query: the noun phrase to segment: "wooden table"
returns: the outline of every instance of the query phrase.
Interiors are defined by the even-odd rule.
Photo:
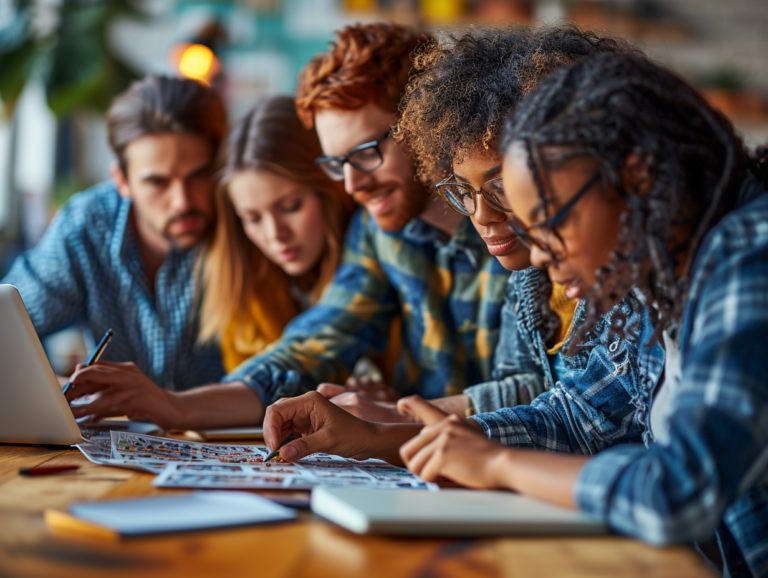
[[[399,538],[355,535],[323,521],[305,511],[297,523],[131,540],[113,543],[49,534],[44,525],[41,512],[46,508],[62,508],[75,501],[156,494],[169,491],[151,488],[152,475],[90,464],[77,450],[0,444],[0,576],[17,578],[36,577],[186,577],[209,576],[226,577],[253,576],[282,578],[375,576],[416,578],[482,576],[512,578],[529,577],[600,577],[678,578],[712,576],[690,549],[683,547],[659,549],[617,536],[590,538],[494,538],[472,539]],[[56,476],[33,478],[18,477],[18,468],[42,465],[79,464],[81,469]]]

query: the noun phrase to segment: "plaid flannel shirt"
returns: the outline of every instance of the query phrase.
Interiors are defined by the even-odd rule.
[[[386,346],[391,322],[399,313],[402,317],[403,355],[395,368],[393,386],[403,394],[416,393],[432,398],[461,392],[467,385],[490,380],[500,324],[500,315],[509,273],[490,254],[468,218],[462,220],[455,234],[450,238],[419,219],[412,219],[401,232],[387,232],[380,230],[368,213],[361,208],[353,216],[346,237],[342,263],[318,304],[291,321],[280,340],[263,353],[247,361],[226,377],[225,382],[243,381],[255,390],[266,406],[281,397],[294,396],[313,389],[322,381],[342,383],[361,356],[382,353]]]
[[[476,416],[489,436],[505,444],[595,455],[582,470],[573,492],[579,508],[605,519],[615,530],[658,544],[704,540],[716,533],[728,576],[768,576],[768,342],[765,337],[768,330],[768,197],[759,185],[749,178],[740,192],[739,208],[724,218],[706,237],[697,255],[680,335],[682,376],[670,421],[670,442],[665,445],[655,442],[649,427],[648,404],[664,362],[658,341],[651,349],[636,350],[639,380],[633,385],[625,380],[610,378],[611,370],[600,347],[595,358],[606,369],[595,373],[592,388],[582,389],[567,378],[527,406]],[[635,439],[623,435],[606,443],[606,432],[620,432],[626,419],[635,430]]]
[[[111,180],[73,196],[58,213],[37,246],[19,256],[2,282],[16,285],[38,334],[42,337],[79,323],[98,340],[110,327],[114,329],[114,337],[102,356],[103,361],[133,361],[154,382],[169,390],[186,389],[194,385],[218,381],[224,374],[219,346],[215,344],[201,346],[196,343],[198,322],[195,294],[197,250],[169,253],[158,271],[154,295],[150,289],[129,221],[132,201],[120,197]]]
[[[679,329],[682,373],[669,419],[669,442],[611,448],[589,461],[579,477],[573,494],[580,508],[605,518],[614,529],[656,544],[707,539],[716,531],[728,576],[768,576],[768,338],[768,194],[753,180],[748,178],[740,192],[738,207],[710,231],[696,255],[685,312]]]

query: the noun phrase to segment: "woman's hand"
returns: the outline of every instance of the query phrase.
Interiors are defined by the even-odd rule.
[[[449,416],[417,396],[401,399],[398,405],[401,411],[408,411],[426,424],[419,435],[404,444],[400,451],[403,461],[411,471],[426,481],[435,481],[444,478],[465,486],[478,489],[508,489],[566,507],[574,508],[573,488],[581,470],[588,460],[589,456],[562,454],[535,450],[507,447],[486,438],[479,423],[472,419],[466,419],[453,415]]]
[[[329,383],[320,384],[318,389],[324,396],[328,398],[348,392],[355,392],[360,396],[374,401],[389,402],[395,402],[401,397],[397,390],[380,380],[373,379],[368,377],[349,377],[343,386]]]
[[[401,400],[398,404],[400,410],[411,414],[425,425],[420,434],[404,444],[400,450],[401,457],[409,470],[426,481],[431,482],[447,479],[467,487],[485,489],[504,487],[498,476],[498,462],[505,458],[506,447],[485,438],[481,427],[476,421],[463,418],[456,415],[448,415],[416,395]]]
[[[378,458],[399,463],[398,449],[403,442],[417,433],[420,426],[403,426],[378,424],[360,419],[338,407],[317,392],[310,392],[295,398],[285,398],[268,407],[264,421],[264,436],[266,444],[274,451],[288,434],[293,433],[303,436],[287,444],[280,450],[281,457],[288,461],[295,461],[315,452],[331,453],[356,459]]]
[[[91,394],[99,393],[98,399],[87,405],[73,407],[72,412],[75,418],[92,416],[92,422],[107,417],[126,416],[132,420],[153,422],[164,429],[176,429],[181,421],[180,402],[174,394],[164,390],[153,382],[133,363],[99,362],[90,366],[78,365],[70,380],[73,384],[66,396],[68,401]]]

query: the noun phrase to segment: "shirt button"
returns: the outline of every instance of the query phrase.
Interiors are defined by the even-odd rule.
[[[619,346],[620,340],[621,339],[617,339],[609,345],[609,351],[612,353],[616,352]]]

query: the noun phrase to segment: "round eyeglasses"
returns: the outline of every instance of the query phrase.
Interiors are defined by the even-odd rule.
[[[335,181],[344,181],[344,175],[343,170],[345,163],[348,163],[356,169],[363,172],[372,172],[378,168],[383,164],[383,157],[380,148],[382,142],[392,135],[389,129],[380,139],[361,144],[351,149],[346,155],[338,156],[324,156],[318,157],[315,161],[329,178]]]
[[[456,176],[452,174],[435,186],[438,191],[446,200],[451,207],[462,215],[471,216],[476,212],[476,203],[475,196],[480,195],[495,210],[503,212],[512,212],[505,197],[501,177],[489,180],[476,190],[466,184],[455,181]]]

